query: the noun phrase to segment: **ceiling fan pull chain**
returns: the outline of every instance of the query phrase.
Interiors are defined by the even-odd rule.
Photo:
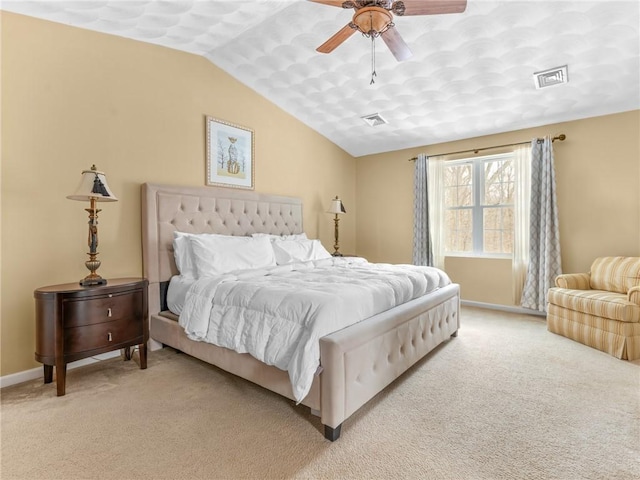
[[[375,82],[374,77],[377,76],[375,69],[375,36],[371,35],[372,47],[372,56],[371,71],[372,69],[370,85],[374,84]]]

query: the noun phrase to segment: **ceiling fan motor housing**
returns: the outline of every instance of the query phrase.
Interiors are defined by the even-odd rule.
[[[391,4],[393,3],[392,0],[347,0],[342,3],[342,8],[347,9],[360,9],[366,7],[375,6],[387,9],[388,11],[392,8]],[[402,4],[404,2],[398,1],[394,3]]]

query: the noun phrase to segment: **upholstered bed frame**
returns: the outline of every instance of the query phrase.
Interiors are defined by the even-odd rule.
[[[173,231],[246,235],[254,233],[291,234],[303,232],[301,199],[262,194],[251,191],[209,187],[195,187],[143,184],[142,189],[142,229],[144,274],[149,282],[149,315],[152,349],[167,345],[294,400],[288,373],[262,363],[247,354],[241,354],[211,344],[189,340],[173,315],[166,309],[165,292],[171,276],[177,274],[173,253]],[[334,442],[339,436],[343,422],[369,400],[439,344],[456,335],[459,327],[459,285],[453,284],[394,308],[320,339],[321,367],[316,375],[310,392],[301,403],[311,408],[324,425],[326,438]]]

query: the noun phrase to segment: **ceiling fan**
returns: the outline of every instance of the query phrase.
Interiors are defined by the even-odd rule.
[[[352,20],[345,26],[315,50],[321,53],[330,53],[357,31],[370,38],[381,37],[394,56],[399,61],[405,61],[412,56],[412,52],[397,31],[393,22],[393,15],[402,16],[429,15],[453,13],[461,13],[465,11],[467,0],[355,0],[351,1],[335,0],[309,0],[313,2],[342,8],[355,10]]]

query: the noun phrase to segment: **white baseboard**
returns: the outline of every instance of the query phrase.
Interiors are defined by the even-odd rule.
[[[533,315],[537,316],[546,317],[546,313],[528,309],[520,307],[486,303],[465,300],[461,300],[461,305],[464,306],[474,307],[487,309],[504,311],[514,313]]]
[[[42,367],[38,367],[36,368],[0,377],[0,389],[17,384],[40,378],[44,380],[44,372]],[[120,356],[120,351],[117,350],[72,362],[66,365],[68,370],[95,363],[104,360]]]

